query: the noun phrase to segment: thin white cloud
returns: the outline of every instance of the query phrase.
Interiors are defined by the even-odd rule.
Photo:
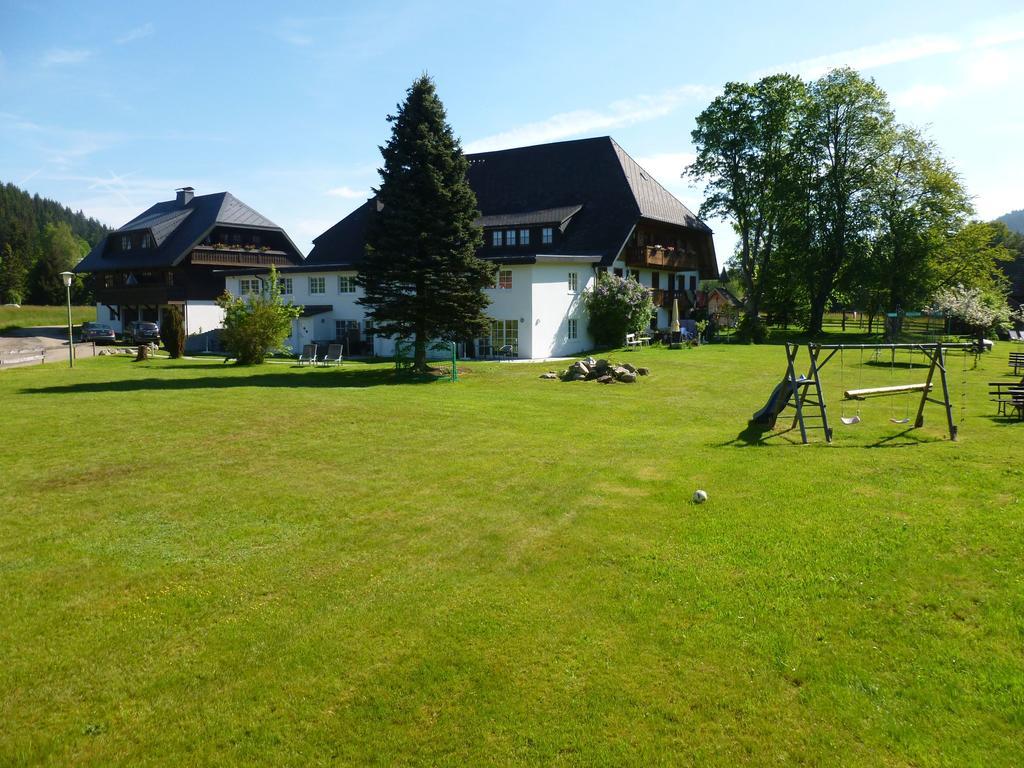
[[[340,186],[325,191],[327,195],[346,199],[369,198],[369,191],[356,189],[348,186]]]
[[[47,51],[43,56],[42,63],[46,66],[76,65],[83,63],[91,58],[93,54],[92,50],[82,49],[52,48]]]
[[[278,38],[292,46],[301,47],[307,47],[313,44],[315,40],[311,33],[311,29],[323,28],[323,26],[331,22],[331,19],[286,18],[280,21],[274,31]]]
[[[833,69],[847,66],[857,70],[864,70],[957,52],[963,49],[964,44],[953,37],[945,36],[917,36],[899,39],[793,62],[759,71],[753,77],[758,78],[778,72],[786,72],[810,79],[817,78]]]
[[[297,47],[303,47],[310,46],[314,41],[312,37],[297,31],[291,30],[279,30],[278,35],[283,41]]]
[[[894,106],[926,112],[937,109],[952,101],[974,98],[1005,90],[1024,76],[1024,58],[1020,51],[1008,50],[999,47],[985,48],[976,47],[965,51],[957,60],[952,70],[953,74],[944,78],[941,83],[918,83],[904,90],[893,93],[890,98]]]
[[[691,152],[677,152],[675,153],[661,153],[635,157],[636,162],[663,185],[667,187],[676,186],[685,168],[694,162],[695,154]]]
[[[151,36],[155,31],[155,27],[152,22],[148,22],[133,29],[116,39],[116,43],[121,45]]]
[[[754,73],[754,79],[778,72],[787,72],[811,79],[819,77],[832,69],[847,66],[859,70],[866,70],[973,50],[981,50],[1006,45],[1024,40],[1024,13],[1019,12],[1005,16],[993,18],[974,24],[958,35],[924,35],[893,39],[888,41],[802,60],[764,69]]]
[[[904,90],[895,92],[891,95],[890,99],[894,107],[926,110],[933,109],[952,98],[955,94],[953,89],[945,85],[917,84]]]
[[[614,102],[602,110],[578,110],[556,114],[544,120],[527,124],[469,142],[464,147],[466,152],[478,152],[550,142],[583,134],[603,131],[647,121],[665,116],[676,110],[680,104],[689,99],[707,99],[717,92],[714,88],[702,85],[688,84],[654,95],[643,95]]]

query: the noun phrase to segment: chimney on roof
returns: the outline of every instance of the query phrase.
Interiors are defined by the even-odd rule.
[[[194,198],[194,188],[190,186],[184,187],[176,190],[176,201],[179,206],[185,206]]]

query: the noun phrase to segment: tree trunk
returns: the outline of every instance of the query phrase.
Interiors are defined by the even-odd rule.
[[[415,372],[422,373],[428,372],[429,368],[426,361],[426,341],[422,329],[418,327],[416,331],[413,369]]]
[[[810,311],[810,316],[807,331],[808,335],[812,337],[816,336],[822,333],[823,327],[823,318],[826,308],[828,292],[820,292],[812,296]]]

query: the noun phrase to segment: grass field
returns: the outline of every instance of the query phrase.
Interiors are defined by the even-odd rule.
[[[62,326],[66,328],[67,322],[67,308],[63,306],[51,306],[23,305],[19,307],[0,306],[0,333],[14,329],[41,326]],[[86,321],[96,321],[96,307],[90,306],[72,306],[72,319],[74,326]]]
[[[782,348],[721,345],[681,351],[646,350],[613,356],[651,367],[652,375],[631,386],[539,381],[544,365],[470,364],[462,382],[396,383],[389,367],[348,363],[340,371],[269,364],[251,370],[204,361],[89,359],[73,369],[44,365],[0,374],[0,611],[0,765],[716,765],[1011,766],[1024,764],[1024,635],[1023,424],[995,417],[984,382],[1008,377],[1005,344],[970,371],[960,443],[945,440],[942,414],[932,405],[919,431],[889,422],[904,411],[904,400],[865,402],[857,427],[836,426],[835,444],[798,445],[790,432],[759,443],[745,425],[784,371]],[[915,374],[864,365],[861,381],[883,385]],[[825,382],[837,417],[839,380],[836,368]],[[688,502],[695,487],[711,495],[703,507]],[[950,365],[958,406],[962,365]],[[846,387],[859,375],[847,357]]]

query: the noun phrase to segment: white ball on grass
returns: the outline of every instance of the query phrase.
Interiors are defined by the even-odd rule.
[[[708,494],[703,490],[697,489],[693,494],[692,499],[693,503],[697,504],[701,504],[708,500]]]

